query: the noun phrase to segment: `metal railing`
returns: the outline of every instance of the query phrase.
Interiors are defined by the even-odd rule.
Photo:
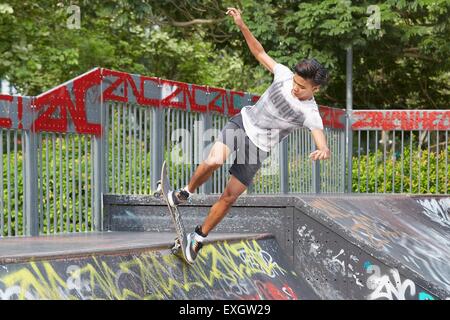
[[[54,234],[64,232],[72,232],[93,231],[92,211],[93,205],[93,181],[92,136],[86,135],[51,133],[38,133],[37,138],[37,178],[38,188],[37,201],[38,205],[36,209],[39,215],[39,234]]]
[[[449,163],[450,151],[449,147],[450,111],[438,111],[388,111],[380,112],[376,115],[371,111],[355,111],[353,146],[355,150],[353,156],[353,192],[378,193],[415,193],[448,194],[449,188]]]
[[[19,236],[102,230],[102,197],[104,193],[127,194],[150,194],[159,178],[161,165],[164,159],[168,161],[171,181],[174,187],[185,186],[199,163],[205,159],[212,144],[229,117],[239,112],[243,106],[253,104],[259,97],[246,93],[195,85],[97,68],[81,76],[36,97],[24,97],[0,95],[0,153],[2,157],[0,172],[3,178],[0,188],[0,236]],[[408,111],[397,112],[394,117],[390,111],[353,111],[348,116],[344,110],[319,106],[332,159],[312,162],[308,157],[315,147],[309,131],[303,128],[293,132],[273,150],[249,188],[248,193],[294,193],[393,192],[448,193],[448,138],[450,111],[419,111],[414,119]],[[200,188],[197,192],[218,194],[223,191],[229,178],[228,170],[233,160],[231,156],[225,165],[213,173],[213,177]],[[353,141],[353,148],[347,148],[347,141]],[[345,123],[351,124],[351,131],[347,131]]]
[[[24,171],[23,164],[19,166],[19,159],[23,158],[24,153],[23,146],[23,135],[17,131],[5,129],[0,129],[0,153],[2,156],[2,161],[0,161],[0,173],[3,178],[0,184],[0,193],[1,197],[0,202],[0,227],[4,235],[11,236],[24,235],[23,225],[19,223],[23,216],[24,209],[23,206],[23,175]]]

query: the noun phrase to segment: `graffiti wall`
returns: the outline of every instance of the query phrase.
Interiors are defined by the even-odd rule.
[[[433,300],[438,298],[412,280],[400,274],[398,268],[390,268],[379,260],[369,255],[360,248],[352,245],[337,235],[317,224],[313,220],[303,217],[299,221],[296,231],[298,246],[296,246],[296,270],[303,277],[315,288],[317,294],[326,299],[353,299],[376,300],[380,299],[397,300]]]
[[[274,238],[264,240],[249,240],[237,242],[219,242],[205,246],[195,265],[189,266],[173,255],[167,250],[138,253],[92,256],[81,258],[71,258],[2,265],[0,272],[0,299],[284,299],[288,300],[306,298],[298,284],[295,274],[289,271]]]
[[[355,196],[353,197],[318,197],[302,198],[309,207],[308,215],[296,214],[294,242],[299,245],[294,248],[295,252],[296,269],[300,275],[310,282],[320,296],[341,299],[446,299],[450,294],[450,267],[448,263],[450,256],[450,240],[446,223],[449,197],[423,197],[418,199],[402,196],[395,197]]]

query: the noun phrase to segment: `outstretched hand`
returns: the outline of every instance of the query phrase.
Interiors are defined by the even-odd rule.
[[[315,161],[316,160],[325,160],[330,158],[330,151],[329,149],[325,149],[321,150],[320,149],[311,153],[309,157],[310,159]]]
[[[243,26],[244,24],[243,20],[241,16],[241,11],[235,8],[229,7],[226,13],[228,15],[232,16],[236,25],[239,26]]]

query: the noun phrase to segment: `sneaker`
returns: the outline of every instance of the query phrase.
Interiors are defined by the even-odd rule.
[[[183,204],[191,201],[190,193],[183,189],[178,189],[176,190],[171,190],[168,194],[168,201],[171,206],[174,207],[178,206],[179,204]]]
[[[199,230],[198,226],[195,231],[189,234],[187,234],[186,249],[186,257],[189,263],[193,264],[196,258],[197,258],[198,254],[203,246],[202,240],[205,238],[198,234],[197,230]]]

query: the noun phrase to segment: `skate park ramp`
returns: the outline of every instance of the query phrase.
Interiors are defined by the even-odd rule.
[[[314,278],[316,291],[319,295],[331,298],[354,299],[358,298],[375,299],[417,299],[421,300],[446,299],[450,298],[450,197],[412,196],[324,196],[299,197],[295,206],[296,221],[294,228],[296,245],[294,250],[300,276]],[[332,278],[334,285],[329,285]]]
[[[211,237],[202,254],[193,266],[189,266],[180,259],[170,253],[169,246],[174,238],[174,233],[130,232],[104,232],[16,239],[2,239],[0,249],[0,293],[2,299],[72,299],[177,299],[181,300],[256,299],[313,299],[314,297],[303,291],[301,283],[289,268],[273,236],[257,234],[217,234]]]
[[[171,254],[169,249],[175,236],[165,203],[150,196],[104,195],[103,232],[95,233],[0,239],[0,293],[2,299],[195,299],[209,300],[230,299],[365,299],[397,299],[420,300],[450,299],[450,239],[450,196],[370,195],[247,195],[240,197],[223,220],[210,235],[195,265],[189,266]],[[201,223],[219,195],[196,196],[192,204],[180,206],[187,232]]]
[[[421,300],[450,299],[450,196],[404,195],[323,194],[319,195],[245,195],[240,197],[220,224],[216,227],[215,232],[228,233],[267,233],[272,234],[298,278],[307,284],[303,289],[319,299],[396,299]],[[151,197],[142,197],[109,195],[104,198],[105,214],[105,227],[110,230],[159,231],[168,231],[172,229],[169,220],[165,219],[167,209]],[[197,196],[191,204],[180,207],[186,227],[191,230],[204,219],[212,205],[218,200],[219,196]]]

